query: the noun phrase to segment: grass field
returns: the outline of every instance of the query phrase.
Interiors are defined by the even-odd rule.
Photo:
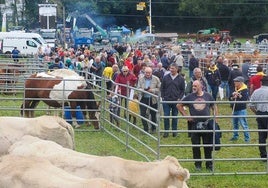
[[[251,142],[252,146],[242,145],[234,146],[231,144],[245,144],[242,135],[240,136],[240,140],[234,143],[229,141],[232,135],[232,126],[230,117],[224,118],[223,117],[218,120],[222,130],[227,130],[223,133],[222,144],[228,144],[222,147],[221,150],[214,153],[215,159],[220,160],[215,162],[215,173],[232,173],[237,172],[237,174],[227,175],[215,175],[207,173],[205,170],[197,174],[194,170],[193,160],[191,161],[192,156],[191,147],[176,147],[176,144],[190,144],[190,140],[187,136],[187,133],[182,133],[176,138],[170,137],[166,139],[160,138],[160,145],[172,145],[169,147],[160,147],[160,158],[163,159],[166,155],[171,155],[178,158],[183,167],[188,168],[192,175],[188,183],[189,187],[194,188],[227,188],[231,187],[254,188],[266,188],[268,184],[268,164],[254,160],[247,160],[247,158],[259,158],[259,153],[258,148],[254,144],[258,143],[257,132],[251,132]],[[76,130],[75,134],[76,150],[82,152],[96,155],[105,156],[112,155],[121,157],[127,159],[145,161],[144,158],[127,148],[105,132],[103,131],[93,131],[92,127],[83,129],[86,131],[80,131]],[[0,95],[1,102],[0,109],[0,116],[19,116],[19,108],[22,102],[21,95],[14,96]],[[130,132],[145,143],[156,149],[156,142],[149,138],[145,135],[131,127]],[[219,104],[219,113],[223,116],[227,116],[231,114],[231,109],[228,104]],[[149,158],[153,160],[154,156],[134,141],[130,139],[130,144],[144,153],[148,153]],[[110,127],[108,122],[103,125],[118,137],[118,138],[125,139],[125,135],[117,130]],[[249,125],[251,130],[257,129],[255,118],[248,118]],[[179,130],[187,130],[185,119],[179,119]],[[240,175],[239,172],[266,172],[266,175],[254,175],[249,173],[248,175]],[[36,111],[36,116],[44,115],[45,111]],[[38,108],[45,108],[45,104],[40,104]],[[126,129],[126,124],[122,123],[122,128]],[[140,120],[138,122],[138,126],[142,128]],[[237,161],[240,158],[245,158],[245,160]],[[161,130],[163,130],[163,123],[161,123]],[[249,109],[248,111],[249,115],[252,115]],[[16,101],[13,97],[19,98]],[[219,159],[225,159],[222,161]]]
[[[76,132],[76,149],[81,152],[104,156],[112,155],[122,157],[126,159],[139,160],[145,160],[139,156],[135,153],[130,150],[127,150],[125,146],[116,141],[111,137],[104,132]],[[267,188],[267,181],[268,175],[223,175],[219,176],[213,175],[208,175],[204,176],[198,175],[200,176],[192,176],[188,182],[189,187],[194,188],[230,188],[228,187],[239,188]],[[256,168],[260,168],[261,164],[264,169],[265,163],[258,162],[256,164]],[[242,163],[232,162],[232,166],[240,165]],[[244,162],[244,168],[248,165]]]
[[[218,175],[206,174],[206,170],[202,170],[201,174],[196,174],[196,172],[192,161],[186,161],[180,162],[184,167],[188,168],[192,175],[188,183],[189,187],[194,188],[227,188],[232,187],[255,188],[263,188],[267,187],[267,181],[268,175],[254,175],[249,173],[248,175],[238,175],[242,172],[252,172],[267,171],[267,164],[260,161],[247,160],[247,158],[259,158],[259,152],[257,146],[246,147],[240,146],[233,147],[231,146],[225,146],[219,151],[215,152],[216,159],[227,159],[224,161],[217,161],[215,164],[215,173],[230,173],[237,172],[237,174],[227,175]],[[76,142],[77,150],[83,152],[102,156],[113,155],[125,158],[126,159],[146,161],[145,159],[129,149],[127,147],[120,143],[103,131],[97,132],[80,132],[76,131]],[[190,147],[186,148],[176,147],[164,147],[160,148],[160,158],[162,159],[167,155],[171,155],[179,159],[191,159],[192,155]],[[230,131],[223,134],[222,143],[231,145],[233,143],[228,140],[232,137],[231,126],[231,118],[222,118],[220,121],[221,129]],[[170,137],[166,139],[161,138],[161,144],[173,145],[180,144],[188,144],[191,142],[185,133],[181,133],[177,138]],[[154,142],[147,137],[132,129],[132,134],[139,138],[149,145],[154,146]],[[226,104],[224,105],[220,105],[220,115],[230,115],[231,111],[230,106]],[[257,134],[256,132],[251,132],[251,144],[258,144]],[[256,129],[256,125],[255,118],[248,118],[249,124],[251,129]],[[186,126],[185,120],[181,120],[179,124],[179,129],[187,129]],[[234,144],[244,144],[243,136],[240,136],[240,140],[235,143]],[[118,131],[114,131],[114,134],[123,139],[125,135],[118,133]],[[134,148],[142,150],[146,153],[142,147],[137,146]],[[133,147],[137,144],[133,141],[129,141]],[[237,161],[240,158],[245,158],[245,160]],[[248,111],[251,116],[253,114],[249,111]],[[139,122],[139,126],[141,127],[141,123]]]

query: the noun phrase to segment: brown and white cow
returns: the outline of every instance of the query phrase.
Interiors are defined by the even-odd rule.
[[[15,142],[21,139],[24,135],[31,135],[46,140],[51,140],[67,148],[74,149],[74,131],[71,125],[63,119],[59,117],[51,116],[41,116],[34,118],[12,117],[0,117],[0,156],[6,153],[11,145]]]
[[[51,72],[42,72],[34,74],[27,78],[24,85],[25,89],[24,96],[24,100],[21,106],[21,115],[27,117],[34,117],[34,110],[38,105],[42,101],[51,107],[60,108],[70,106],[71,112],[71,117],[72,123],[74,127],[79,128],[80,126],[77,121],[76,116],[76,110],[79,105],[86,119],[88,119],[86,126],[90,126],[89,119],[90,119],[95,129],[99,129],[100,128],[98,120],[98,109],[99,105],[97,103],[93,92],[91,86],[84,77],[80,76],[75,72],[67,69],[58,69]]]
[[[85,154],[64,148],[56,143],[29,136],[25,136],[19,141],[10,147],[9,152],[12,155],[36,156],[48,159],[52,164],[74,175],[84,178],[95,178],[97,177],[106,179],[129,188],[165,188],[169,187],[184,188],[188,187],[186,183],[190,176],[189,171],[181,166],[178,162],[176,158],[168,156],[164,160],[153,162],[141,162],[123,159],[118,157],[110,156],[105,157]]]
[[[123,186],[117,185],[107,180],[99,178],[89,179],[78,177],[67,172],[51,164],[48,160],[37,157],[28,157],[7,155],[0,158],[0,187],[3,188],[92,188],[123,188]]]

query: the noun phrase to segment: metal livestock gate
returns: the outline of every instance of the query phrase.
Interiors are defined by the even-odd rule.
[[[177,133],[178,137],[173,137],[163,138],[164,129],[163,122],[164,118],[175,118],[172,116],[164,117],[162,110],[162,102],[160,96],[154,96],[158,98],[158,110],[152,109],[157,113],[156,133],[148,133],[144,131],[141,123],[141,119],[147,120],[149,124],[153,124],[147,114],[136,114],[138,121],[134,125],[129,119],[130,112],[128,107],[128,103],[130,99],[116,94],[128,102],[126,107],[122,104],[117,106],[120,108],[120,115],[112,114],[119,119],[120,125],[119,127],[108,119],[110,115],[109,106],[111,103],[107,96],[106,81],[104,78],[98,78],[93,76],[86,72],[91,78],[87,80],[94,85],[93,91],[97,101],[101,102],[100,109],[100,117],[101,131],[104,131],[127,148],[135,152],[149,161],[157,159],[162,159],[167,155],[171,155],[177,158],[183,166],[192,171],[191,175],[223,175],[246,174],[268,174],[268,161],[263,162],[259,157],[258,146],[258,130],[255,120],[256,116],[250,113],[247,117],[250,125],[251,143],[245,143],[241,136],[239,141],[233,142],[228,141],[232,137],[232,132],[231,117],[232,119],[231,109],[227,110],[230,104],[228,101],[217,101],[220,111],[218,118],[221,129],[222,136],[220,145],[216,145],[214,140],[213,144],[209,145],[215,149],[216,146],[221,146],[221,150],[218,151],[214,150],[212,159],[214,163],[214,167],[212,172],[206,171],[195,172],[193,168],[192,147],[191,141],[188,135],[189,131],[187,125],[186,117],[178,116],[179,120]],[[20,116],[20,106],[24,99],[23,95],[24,89],[24,80],[33,73],[47,70],[45,65],[36,63],[35,59],[25,59],[25,61],[20,61],[20,65],[17,70],[20,70],[20,74],[11,73],[6,75],[0,79],[1,85],[1,95],[0,116]],[[46,105],[40,104],[36,110],[36,116],[44,115],[51,112],[56,111],[59,115],[63,117],[64,109],[48,109]],[[84,128],[75,130],[77,135],[81,131],[92,131],[92,128]],[[127,86],[131,90],[138,94],[140,90]],[[203,145],[201,144],[202,160],[204,164],[205,161],[203,154]],[[5,67],[7,63],[13,64],[10,62],[2,62],[1,67]],[[7,78],[17,82],[5,83]],[[101,86],[96,85],[96,81],[101,81]],[[238,132],[243,136],[243,129]],[[210,130],[215,134],[218,130]],[[210,118],[216,118],[214,115]]]

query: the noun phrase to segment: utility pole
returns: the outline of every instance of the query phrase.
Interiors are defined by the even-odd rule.
[[[137,6],[137,10],[140,11],[145,11],[146,15],[146,17],[148,24],[149,29],[149,33],[152,34],[152,18],[151,20],[152,15],[151,4],[151,0],[148,0],[148,8],[147,10],[147,6],[145,2],[140,2],[135,6]]]
[[[63,36],[64,34],[63,39],[63,45],[65,49],[66,39],[66,26],[65,22],[66,24],[65,15],[65,7],[63,4]]]
[[[152,34],[152,11],[151,4],[151,0],[149,0],[149,33]]]

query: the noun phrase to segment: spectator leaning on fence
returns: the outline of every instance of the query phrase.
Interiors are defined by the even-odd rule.
[[[127,89],[127,85],[131,86],[129,87],[133,87],[135,86],[137,81],[137,77],[132,73],[129,70],[127,66],[123,66],[120,73],[116,76],[115,83],[115,92],[123,96],[122,98],[121,96],[121,105],[123,104],[122,102],[123,98],[125,98],[124,102],[124,106],[127,107],[127,102],[126,98],[128,98],[130,93],[130,90]],[[124,116],[126,117],[126,115],[124,112]]]
[[[193,83],[195,80],[199,80],[202,86],[202,91],[207,92],[209,92],[209,87],[208,83],[206,79],[202,74],[202,72],[200,68],[195,68],[193,71],[193,76],[191,77],[189,82],[187,83],[185,91],[185,95],[187,95],[193,92],[192,90],[193,86],[192,88]],[[191,121],[187,121],[187,124],[188,130],[192,130],[193,124],[193,122]],[[191,137],[191,133],[189,131],[188,136],[189,137]]]
[[[230,141],[234,141],[238,140],[239,134],[238,132],[239,128],[239,122],[243,128],[244,132],[244,141],[248,143],[249,141],[250,143],[250,135],[248,131],[249,127],[248,128],[248,123],[246,118],[247,114],[247,103],[245,102],[243,103],[231,103],[232,112],[233,118],[233,136],[230,140]],[[235,92],[233,92],[229,98],[230,101],[235,101],[233,102],[239,101],[239,102],[243,101],[247,101],[249,98],[248,90],[247,86],[244,82],[244,80],[243,76],[238,76],[238,77],[234,79],[235,87]],[[237,117],[239,116],[245,116],[243,117]]]
[[[147,112],[148,109],[151,116],[151,121],[156,124],[156,117],[157,101],[157,97],[151,95],[151,93],[155,95],[158,95],[160,90],[161,83],[158,77],[152,75],[152,68],[150,67],[146,67],[144,76],[140,77],[138,81],[137,88],[142,90],[140,94],[140,112],[141,116],[146,117],[149,119],[149,115],[148,117]],[[149,132],[149,128],[147,119],[142,119],[142,123],[144,128],[144,131]],[[151,132],[154,133],[156,132],[156,126],[152,124],[151,127]],[[150,109],[146,106],[151,106],[149,107],[156,109],[154,110]]]
[[[13,57],[14,62],[18,62],[19,61],[18,57],[19,58],[20,51],[16,48],[18,47],[14,47],[14,48],[11,53],[12,55],[12,59]]]
[[[178,121],[178,110],[176,107],[176,101],[177,101],[181,100],[184,95],[185,89],[185,81],[183,77],[178,72],[179,68],[177,64],[176,63],[172,63],[169,68],[170,72],[169,74],[165,75],[162,81],[161,86],[161,95],[163,102],[163,106],[164,116],[170,116],[170,111],[172,116],[172,129],[173,131],[177,131]],[[164,125],[165,131],[169,131],[170,127],[170,118],[166,117],[164,119]],[[169,132],[165,132],[163,137],[165,138],[169,136]],[[173,137],[177,137],[177,133],[173,132]]]
[[[255,90],[251,96],[250,101],[250,108],[256,115],[260,115],[261,116],[256,118],[256,119],[259,131],[258,134],[259,140],[259,144],[262,144],[262,146],[259,146],[260,157],[262,158],[264,162],[267,162],[268,156],[267,157],[266,143],[268,132],[268,84],[268,78],[267,76],[263,76],[262,81],[261,79],[262,85],[260,88]]]
[[[178,109],[183,116],[192,116],[186,119],[190,122],[193,122],[193,130],[205,130],[198,127],[200,123],[202,124],[208,121],[210,117],[198,117],[201,116],[210,116],[211,109],[215,115],[218,115],[218,111],[216,105],[213,103],[214,99],[209,93],[203,91],[201,82],[199,80],[195,80],[192,85],[192,93],[184,97],[181,101],[177,106]],[[192,149],[193,153],[193,158],[196,159],[195,164],[196,170],[201,170],[202,161],[200,161],[201,155],[200,147],[194,145],[200,145],[202,140],[204,145],[213,143],[213,132],[197,132],[199,131],[191,133],[191,140],[193,145]],[[213,170],[212,155],[212,146],[204,146],[204,152],[206,160],[206,166],[207,170],[211,171]],[[186,105],[189,109],[189,115],[184,108]],[[183,103],[187,101],[188,102],[192,101],[194,103]]]

